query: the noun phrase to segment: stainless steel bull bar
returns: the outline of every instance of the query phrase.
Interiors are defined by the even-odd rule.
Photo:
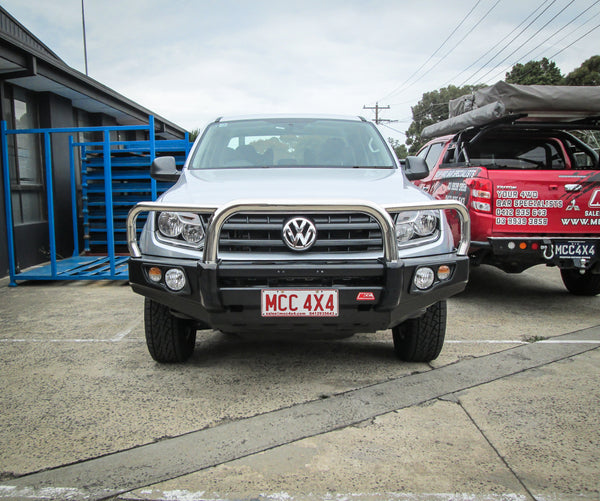
[[[370,215],[378,222],[382,232],[384,259],[389,263],[396,263],[398,259],[398,248],[392,215],[399,212],[421,210],[453,210],[458,214],[460,221],[460,241],[457,248],[457,255],[466,255],[470,244],[470,221],[468,211],[461,202],[446,200],[388,205],[379,205],[368,201],[358,200],[271,200],[267,201],[261,200],[246,199],[232,201],[220,207],[210,207],[191,204],[172,204],[160,202],[141,202],[130,210],[127,221],[127,240],[131,257],[138,258],[142,256],[137,240],[136,225],[137,216],[143,212],[166,211],[194,212],[200,214],[212,214],[206,233],[206,237],[202,261],[207,264],[217,264],[219,236],[223,225],[230,216],[240,212],[257,214],[274,213],[306,214],[324,212],[334,213],[361,212]]]

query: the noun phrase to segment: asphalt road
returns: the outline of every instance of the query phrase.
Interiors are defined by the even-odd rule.
[[[394,358],[390,331],[360,334],[345,340],[321,341],[243,339],[211,331],[199,332],[195,356],[184,365],[158,365],[147,354],[143,336],[142,299],[121,283],[25,283],[16,288],[0,287],[0,376],[4,386],[0,398],[0,498],[21,499],[295,499],[600,499],[600,428],[597,423],[600,412],[600,297],[584,298],[568,295],[556,270],[538,267],[516,276],[483,266],[474,270],[466,292],[450,300],[447,339],[441,356],[431,364],[406,364]]]

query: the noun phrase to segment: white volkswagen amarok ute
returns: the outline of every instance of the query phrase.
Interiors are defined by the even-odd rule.
[[[157,157],[150,172],[155,179],[177,182],[155,202],[143,202],[134,207],[128,217],[129,264],[130,282],[134,291],[145,296],[145,332],[150,355],[159,362],[182,362],[193,354],[197,329],[216,329],[226,332],[280,333],[289,337],[339,337],[391,328],[395,352],[404,361],[430,361],[439,355],[444,341],[446,321],[446,298],[464,290],[468,277],[469,218],[465,207],[457,201],[436,201],[408,181],[427,174],[423,159],[410,156],[403,167],[374,124],[360,118],[285,116],[218,118],[197,139],[181,172],[177,170],[173,157]],[[139,214],[147,216],[142,230],[137,223]],[[456,227],[450,227],[448,220],[456,221]]]

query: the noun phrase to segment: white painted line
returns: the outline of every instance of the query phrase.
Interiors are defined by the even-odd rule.
[[[444,344],[529,344],[528,342],[521,340],[450,340],[446,339]]]
[[[87,499],[87,494],[81,490],[76,488],[62,487],[44,487],[40,488],[22,487],[9,486],[5,485],[0,485],[0,498],[17,499],[47,500],[64,499]]]
[[[261,493],[258,498],[265,501],[294,501],[298,499],[306,501],[348,501],[352,500],[369,501],[379,501],[383,500],[396,501],[445,501],[449,500],[456,501],[525,501],[528,497],[522,494],[510,493],[496,494],[492,493],[486,494],[456,493],[403,493],[394,492],[358,493],[334,493],[328,492],[325,496],[316,494],[302,494],[298,496],[285,492]],[[186,490],[177,490],[165,491],[157,489],[141,489],[138,496],[136,492],[123,495],[118,499],[136,501],[144,499],[172,501],[222,501],[223,498],[207,497],[204,491],[193,492]]]
[[[114,341],[119,341],[121,340],[130,334],[141,322],[141,320],[136,320],[132,322],[125,328],[125,329],[115,335],[112,339]]]
[[[7,338],[5,339],[0,339],[0,343],[83,343],[81,344],[90,343],[105,343],[128,342],[143,342],[144,339],[84,339],[49,339],[27,338]]]
[[[541,340],[532,342],[520,340],[446,340],[444,344],[530,344],[534,343],[547,344],[600,344],[600,341],[590,340],[555,340],[549,339],[547,340]]]
[[[318,501],[325,499],[332,501],[366,500],[376,501],[384,499],[402,501],[444,501],[450,499],[454,501],[524,501],[528,498],[523,494],[510,493],[496,494],[492,493],[486,494],[454,493],[403,493],[388,492],[384,493],[329,493],[324,497],[312,494],[302,495],[297,499],[312,501]],[[0,485],[0,498],[18,499],[87,499],[89,493],[75,488],[47,488],[35,489],[27,487],[21,488]],[[222,501],[223,498],[217,498],[207,497],[204,491],[194,492],[186,490],[178,490],[164,491],[156,489],[144,489],[139,491],[143,497],[138,496],[134,493],[122,495],[119,499],[135,501],[143,499],[159,499],[167,501]],[[261,493],[259,498],[268,501],[293,501],[298,498],[286,492],[277,493]]]
[[[557,344],[600,344],[600,341],[588,340],[554,340],[552,339],[536,341],[512,340],[496,340],[490,339],[460,340],[446,339],[443,344],[496,344],[519,345],[524,345],[536,343]],[[377,339],[369,342],[376,343],[388,344],[392,342],[391,338],[389,339]],[[360,340],[364,342],[364,338]],[[352,343],[352,340],[348,341]]]
[[[143,342],[144,338],[125,339],[129,335],[138,324],[138,321],[133,324],[125,329],[112,338],[106,339],[81,339],[75,338],[53,339],[29,338],[0,338],[0,343],[105,343],[128,342]],[[445,344],[508,344],[515,345],[533,344],[532,342],[520,340],[489,340],[481,339],[479,340],[445,340]],[[549,339],[545,340],[535,341],[535,343],[544,344],[600,344],[600,341],[590,340],[558,340]],[[391,343],[391,340],[373,340],[374,343]]]
[[[588,344],[600,344],[600,341],[588,340],[567,341],[563,340],[559,340],[547,339],[549,340],[544,340],[538,341],[538,343],[543,344],[564,344],[569,343]]]

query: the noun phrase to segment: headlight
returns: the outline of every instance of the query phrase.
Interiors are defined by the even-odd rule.
[[[157,218],[157,226],[159,236],[167,237],[171,242],[180,243],[184,245],[188,244],[194,247],[199,247],[203,241],[205,236],[204,224],[199,215],[194,213],[160,212]]]
[[[404,211],[397,214],[395,222],[395,229],[397,241],[401,245],[414,241],[415,243],[420,242],[419,239],[427,238],[428,240],[437,236],[440,226],[440,216],[439,211],[424,210],[426,211]]]
[[[174,238],[180,235],[182,231],[183,227],[183,223],[179,218],[179,214],[172,212],[163,212],[159,214],[158,221],[158,228],[161,233],[165,236],[170,238]]]

